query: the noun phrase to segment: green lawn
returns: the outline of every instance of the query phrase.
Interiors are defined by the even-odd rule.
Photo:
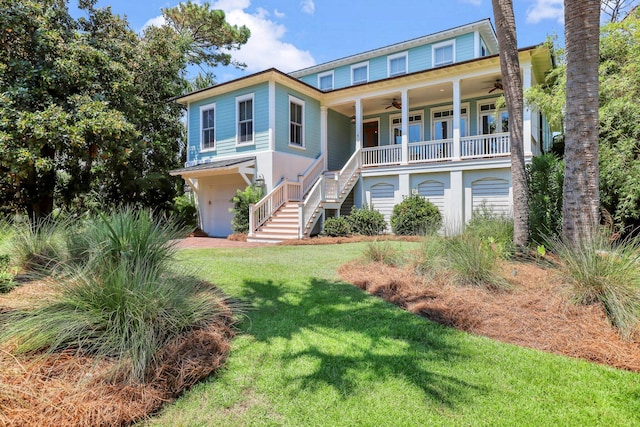
[[[202,277],[216,284],[247,306],[226,368],[216,376],[196,386],[151,421],[149,425],[184,426],[257,426],[272,425],[303,426],[532,425],[619,426],[640,424],[640,375],[505,344],[440,326],[401,310],[339,280],[336,273],[337,267],[362,253],[365,243],[326,246],[280,246],[244,249],[183,250],[181,258],[200,267]],[[416,244],[394,243],[406,249]]]

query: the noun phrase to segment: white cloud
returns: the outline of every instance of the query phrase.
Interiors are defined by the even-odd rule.
[[[259,9],[254,15],[245,11],[250,5],[250,0],[219,0],[211,7],[224,10],[228,22],[234,25],[245,25],[251,30],[251,35],[247,43],[239,50],[230,52],[235,59],[248,65],[246,71],[255,72],[274,67],[287,72],[315,65],[315,61],[310,52],[301,50],[292,44],[282,41],[287,29],[282,25],[268,19],[268,14],[264,9]]]
[[[481,6],[482,4],[482,0],[460,0],[464,3],[467,3],[476,6]]]
[[[284,12],[281,12],[277,9],[275,9],[274,12],[273,11],[275,17],[280,18],[284,18],[286,16]]]
[[[313,0],[301,0],[300,4],[302,12],[312,15],[314,14],[315,10],[315,5]]]
[[[535,3],[528,8],[526,21],[527,23],[536,24],[545,19],[550,19],[555,20],[559,23],[564,23],[564,11],[563,0],[535,0]]]
[[[161,15],[156,17],[152,18],[145,22],[145,23],[140,30],[140,34],[141,33],[148,27],[153,26],[160,27],[166,23],[165,17]]]

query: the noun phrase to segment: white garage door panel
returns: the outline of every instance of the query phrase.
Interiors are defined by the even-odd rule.
[[[395,186],[388,184],[377,184],[371,187],[371,203],[374,208],[383,214],[387,223],[390,223],[390,218],[395,202]]]
[[[475,211],[485,206],[492,212],[499,215],[511,215],[511,205],[509,195],[510,186],[508,180],[496,179],[484,179],[476,181],[472,184],[473,203],[473,210]]]
[[[442,182],[434,181],[426,181],[418,185],[418,194],[421,196],[426,198],[439,209],[440,213],[444,215],[444,185]]]

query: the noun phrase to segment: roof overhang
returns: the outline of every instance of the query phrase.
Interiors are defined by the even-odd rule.
[[[226,175],[236,173],[243,175],[255,173],[256,156],[244,157],[212,161],[208,161],[188,167],[172,170],[168,173],[172,176],[181,176],[186,179],[199,178],[207,176]]]

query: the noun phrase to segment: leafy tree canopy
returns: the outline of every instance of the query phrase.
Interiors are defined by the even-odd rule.
[[[160,27],[148,27],[141,36],[132,30],[125,19],[112,13],[110,8],[95,8],[96,0],[79,0],[79,7],[86,15],[76,20],[69,14],[67,0],[0,0],[0,118],[0,205],[4,211],[26,211],[32,216],[48,215],[54,207],[85,208],[88,202],[99,198],[100,206],[125,203],[168,208],[179,187],[179,181],[168,176],[167,171],[180,165],[184,134],[181,107],[167,100],[187,89],[186,68],[189,64],[212,66],[219,64],[242,65],[233,61],[227,51],[239,48],[249,37],[248,28],[228,25],[221,11],[212,10],[208,4],[198,5],[190,2],[163,11],[167,23]]]
[[[600,47],[600,99],[599,116],[600,122],[599,141],[600,194],[602,207],[611,215],[614,224],[618,229],[629,231],[640,226],[640,64],[637,59],[640,55],[640,8],[636,8],[620,22],[609,23],[601,28]],[[556,50],[558,65],[547,77],[546,86],[529,89],[526,95],[527,102],[545,113],[553,128],[562,130],[566,77],[562,50]]]

